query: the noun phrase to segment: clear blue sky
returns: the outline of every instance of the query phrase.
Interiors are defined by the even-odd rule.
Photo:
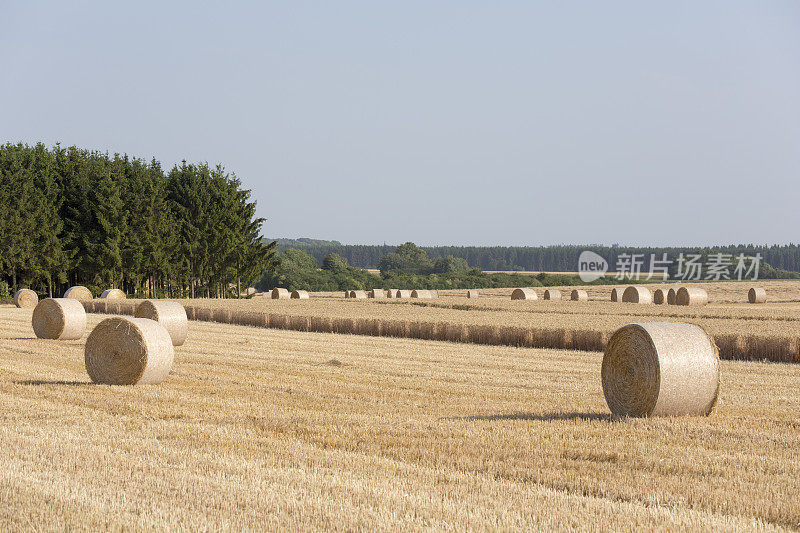
[[[268,236],[327,238],[349,243],[488,244],[609,243],[667,245],[800,242],[800,5],[799,1],[537,2],[442,1],[438,2],[20,2],[0,1],[0,141],[73,145],[160,159],[167,168],[182,159],[223,164],[253,190]]]

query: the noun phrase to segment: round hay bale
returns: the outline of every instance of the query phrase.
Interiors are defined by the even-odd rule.
[[[478,291],[476,290],[468,290],[466,294],[466,297],[469,298],[477,298],[480,296]]]
[[[38,303],[32,314],[32,326],[37,337],[43,339],[72,340],[80,339],[85,332],[87,321],[86,312],[81,302],[72,298],[47,298]]]
[[[512,292],[511,299],[514,300],[535,300],[539,298],[533,288],[517,288]]]
[[[670,305],[676,305],[677,295],[677,289],[675,288],[670,288],[667,292],[667,304]]]
[[[369,298],[378,298],[378,299],[387,297],[383,289],[372,289],[369,293]]]
[[[748,292],[748,302],[752,304],[756,304],[765,303],[767,299],[767,295],[765,289],[761,287],[751,287]],[[16,302],[16,296],[15,299]]]
[[[573,301],[588,301],[588,294],[586,290],[575,289],[571,291],[570,299]]]
[[[367,294],[365,291],[361,290],[355,290],[350,292],[350,298],[361,299],[365,299],[367,298]]]
[[[439,298],[438,290],[431,290],[430,293],[432,298]]]
[[[349,298],[350,296],[350,291],[344,291],[344,298]]]
[[[407,290],[398,290],[396,293],[396,298],[411,298],[411,292],[413,291]]]
[[[137,306],[134,316],[137,318],[149,319],[159,323],[165,328],[169,335],[174,346],[180,346],[184,344],[186,340],[188,332],[188,323],[187,316],[184,306],[178,302],[163,300],[146,300]]]
[[[390,298],[396,298],[398,290],[396,289],[388,289],[387,292],[387,297]]]
[[[612,289],[611,294],[611,301],[614,302],[621,302],[624,289],[616,287]]]
[[[638,286],[628,286],[622,294],[622,302],[645,304],[652,304],[652,296],[650,292],[646,287]]]
[[[307,291],[303,290],[295,290],[297,291],[292,291],[291,295],[291,299],[310,299],[309,293]]]
[[[708,304],[708,295],[705,289],[697,287],[681,287],[676,294],[676,305],[683,306],[702,306]]]
[[[126,299],[126,295],[125,292],[119,289],[114,288],[112,289],[107,289],[101,294],[101,298],[106,299]]]
[[[93,300],[93,296],[90,290],[83,286],[73,286],[68,289],[64,294],[63,298],[70,298],[75,299],[81,301],[89,301]]]
[[[560,290],[554,289],[548,289],[546,290],[545,290],[543,299],[546,300],[561,300],[562,298],[562,294]]]
[[[697,325],[681,323],[655,322],[627,325],[616,331],[611,338],[605,351],[601,371],[603,391],[608,405],[614,415],[639,417],[660,416],[708,415],[715,406],[719,392],[719,359],[716,345],[706,332]]]
[[[271,292],[271,299],[290,299],[290,294],[288,290],[284,288],[274,288]]]
[[[431,291],[427,290],[415,290],[411,291],[411,298],[425,299],[429,299],[433,298]]]
[[[158,322],[144,318],[113,317],[104,320],[92,331],[87,340],[85,348],[85,366],[91,380],[96,383],[115,385],[159,384],[169,375],[174,359],[174,348],[169,332]]]
[[[16,292],[13,299],[15,306],[19,308],[34,308],[38,305],[39,299],[37,293],[32,290],[24,288],[26,289],[21,289]]]
[[[657,305],[667,304],[667,289],[660,288],[653,291],[653,303]]]

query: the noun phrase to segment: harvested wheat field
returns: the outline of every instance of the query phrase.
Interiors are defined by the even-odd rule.
[[[722,361],[722,400],[710,417],[612,420],[602,394],[599,353],[535,349],[290,331],[191,321],[187,343],[175,350],[174,372],[159,386],[118,387],[90,384],[83,364],[84,341],[36,340],[30,325],[31,309],[0,307],[0,408],[3,414],[0,429],[0,528],[59,530],[237,529],[314,528],[353,529],[626,529],[788,529],[800,527],[800,405],[798,364]],[[89,314],[87,333],[106,316]]]

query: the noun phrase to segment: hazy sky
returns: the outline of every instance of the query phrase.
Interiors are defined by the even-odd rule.
[[[0,141],[73,145],[160,159],[166,168],[182,159],[223,164],[241,178],[257,200],[266,236],[327,238],[349,243],[490,244],[612,243],[665,245],[800,242],[800,3],[796,1],[581,2],[481,1],[393,2],[29,2],[0,0]]]

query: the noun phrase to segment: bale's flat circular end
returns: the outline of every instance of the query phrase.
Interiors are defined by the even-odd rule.
[[[43,339],[66,340],[76,340],[81,338],[85,332],[87,319],[85,310],[81,302],[75,299],[63,298],[48,298],[39,302],[33,312],[32,321],[32,326],[37,337]]]
[[[718,351],[713,341],[701,327],[691,324],[663,322],[629,324],[615,332],[609,342],[603,358],[601,374],[604,396],[613,414],[617,416],[702,416],[710,414],[716,403],[719,392],[719,364]]]
[[[619,288],[613,288],[611,292],[611,301],[614,302],[620,302],[622,301],[622,297],[623,289]]]
[[[677,295],[677,290],[674,288],[670,288],[667,292],[667,304],[670,305],[676,305]]]
[[[89,301],[93,300],[93,296],[90,290],[84,286],[73,286],[68,289],[64,294],[64,298],[70,298],[75,299],[81,301]]]
[[[116,289],[108,289],[104,291],[101,295],[101,299],[126,299],[126,295],[124,291],[114,288]]]
[[[13,299],[16,307],[21,308],[34,308],[38,305],[39,299],[37,293],[32,290],[28,289],[19,289],[15,294]]]
[[[170,336],[166,329],[155,321],[142,318],[112,317],[101,322],[88,337],[85,349],[85,363],[87,372],[93,382],[114,385],[159,384],[169,375],[174,358],[174,350]]]
[[[147,300],[138,305],[134,313],[134,317],[153,320],[161,324],[169,334],[172,341],[173,346],[180,346],[185,343],[188,333],[188,319],[185,308],[179,302],[164,300]]]
[[[609,341],[603,360],[601,372],[603,391],[608,405],[614,415],[641,417],[648,416],[652,413],[658,398],[660,376],[659,372],[658,357],[651,339],[645,330],[637,324],[631,324],[616,331]]]

